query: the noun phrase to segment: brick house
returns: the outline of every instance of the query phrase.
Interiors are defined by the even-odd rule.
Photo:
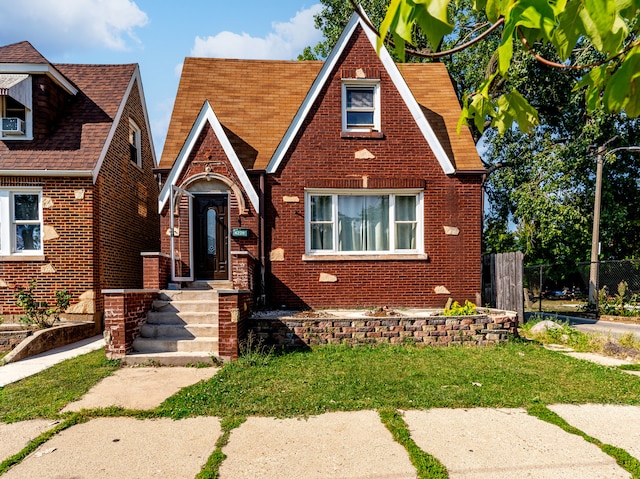
[[[101,331],[104,302],[102,291],[108,288],[142,288],[142,251],[158,251],[159,218],[157,208],[158,184],[153,172],[155,160],[139,69],[136,64],[118,65],[87,65],[51,64],[28,41],[0,47],[0,115],[2,123],[0,135],[0,313],[6,317],[22,313],[15,305],[14,290],[36,279],[38,299],[55,303],[55,290],[66,289],[73,295],[67,318],[95,321],[97,331]]]
[[[219,281],[222,288],[250,291],[267,306],[294,308],[443,305],[449,299],[478,301],[481,285],[481,182],[484,171],[469,131],[465,127],[457,134],[460,106],[444,64],[395,64],[384,47],[377,55],[375,36],[355,14],[325,62],[265,61],[200,58],[186,58],[160,165],[163,181],[158,208],[161,215],[161,250],[167,262],[150,267],[151,284],[163,288],[167,282]]]

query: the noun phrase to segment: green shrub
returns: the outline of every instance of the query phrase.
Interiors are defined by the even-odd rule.
[[[448,316],[464,316],[473,315],[477,314],[477,309],[476,305],[468,300],[465,300],[464,305],[460,305],[457,301],[454,301],[452,305],[448,308],[443,311],[443,315]]]
[[[59,319],[60,315],[69,305],[71,296],[67,290],[60,290],[55,292],[56,301],[56,305],[50,307],[46,301],[37,301],[35,298],[36,281],[32,280],[29,284],[28,288],[22,288],[15,294],[17,306],[22,307],[25,313],[19,320],[24,323],[36,325],[41,328],[48,328],[53,326]]]

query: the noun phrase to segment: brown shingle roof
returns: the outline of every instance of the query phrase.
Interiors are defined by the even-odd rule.
[[[38,64],[45,64],[49,62],[27,41],[16,43],[4,46],[0,46],[0,63],[15,63]]]
[[[411,63],[398,65],[400,71],[443,147],[454,164],[456,171],[479,171],[484,169],[480,160],[475,144],[468,128],[462,127],[458,135],[457,126],[461,112],[460,104],[445,66],[443,63]]]
[[[210,103],[245,168],[263,169],[267,164],[307,94],[313,81],[322,67],[322,62],[242,60],[206,58],[186,58],[184,64],[170,125],[160,163],[160,168],[171,168],[179,153],[205,101]]]
[[[57,125],[52,134],[41,140],[25,141],[0,141],[0,170],[75,170],[80,171],[93,170],[98,161],[125,93],[137,66],[133,64],[121,65],[74,65],[61,64],[53,66],[81,91],[73,98],[62,117],[57,121]]]
[[[169,129],[160,162],[160,168],[171,168],[179,153],[205,101],[208,100],[229,138],[245,168],[265,169],[322,67],[324,62],[239,60],[204,58],[186,58],[184,65]],[[464,127],[459,136],[456,131],[460,107],[448,74],[443,64],[399,64],[400,70],[447,153],[458,171],[472,171],[481,170],[482,166],[469,130]]]

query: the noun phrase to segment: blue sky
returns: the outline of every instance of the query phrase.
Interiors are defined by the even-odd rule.
[[[247,0],[240,2],[216,0],[66,0],[23,0],[19,1],[0,1],[0,46],[27,40],[52,63],[139,63],[157,156],[160,157],[178,84],[181,65],[185,56],[273,59],[295,59],[306,45],[315,45],[323,36],[314,28],[313,15],[320,11],[320,5],[312,0]]]

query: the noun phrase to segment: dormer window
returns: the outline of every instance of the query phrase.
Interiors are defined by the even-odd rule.
[[[0,74],[0,139],[5,140],[23,140],[32,138],[31,113],[32,96],[31,85],[31,77],[26,74]]]
[[[130,160],[138,166],[142,168],[141,143],[141,130],[134,121],[130,119],[129,122],[129,140],[130,156]]]
[[[342,130],[348,132],[365,132],[380,131],[380,113],[379,80],[359,80],[344,81],[342,85]]]

